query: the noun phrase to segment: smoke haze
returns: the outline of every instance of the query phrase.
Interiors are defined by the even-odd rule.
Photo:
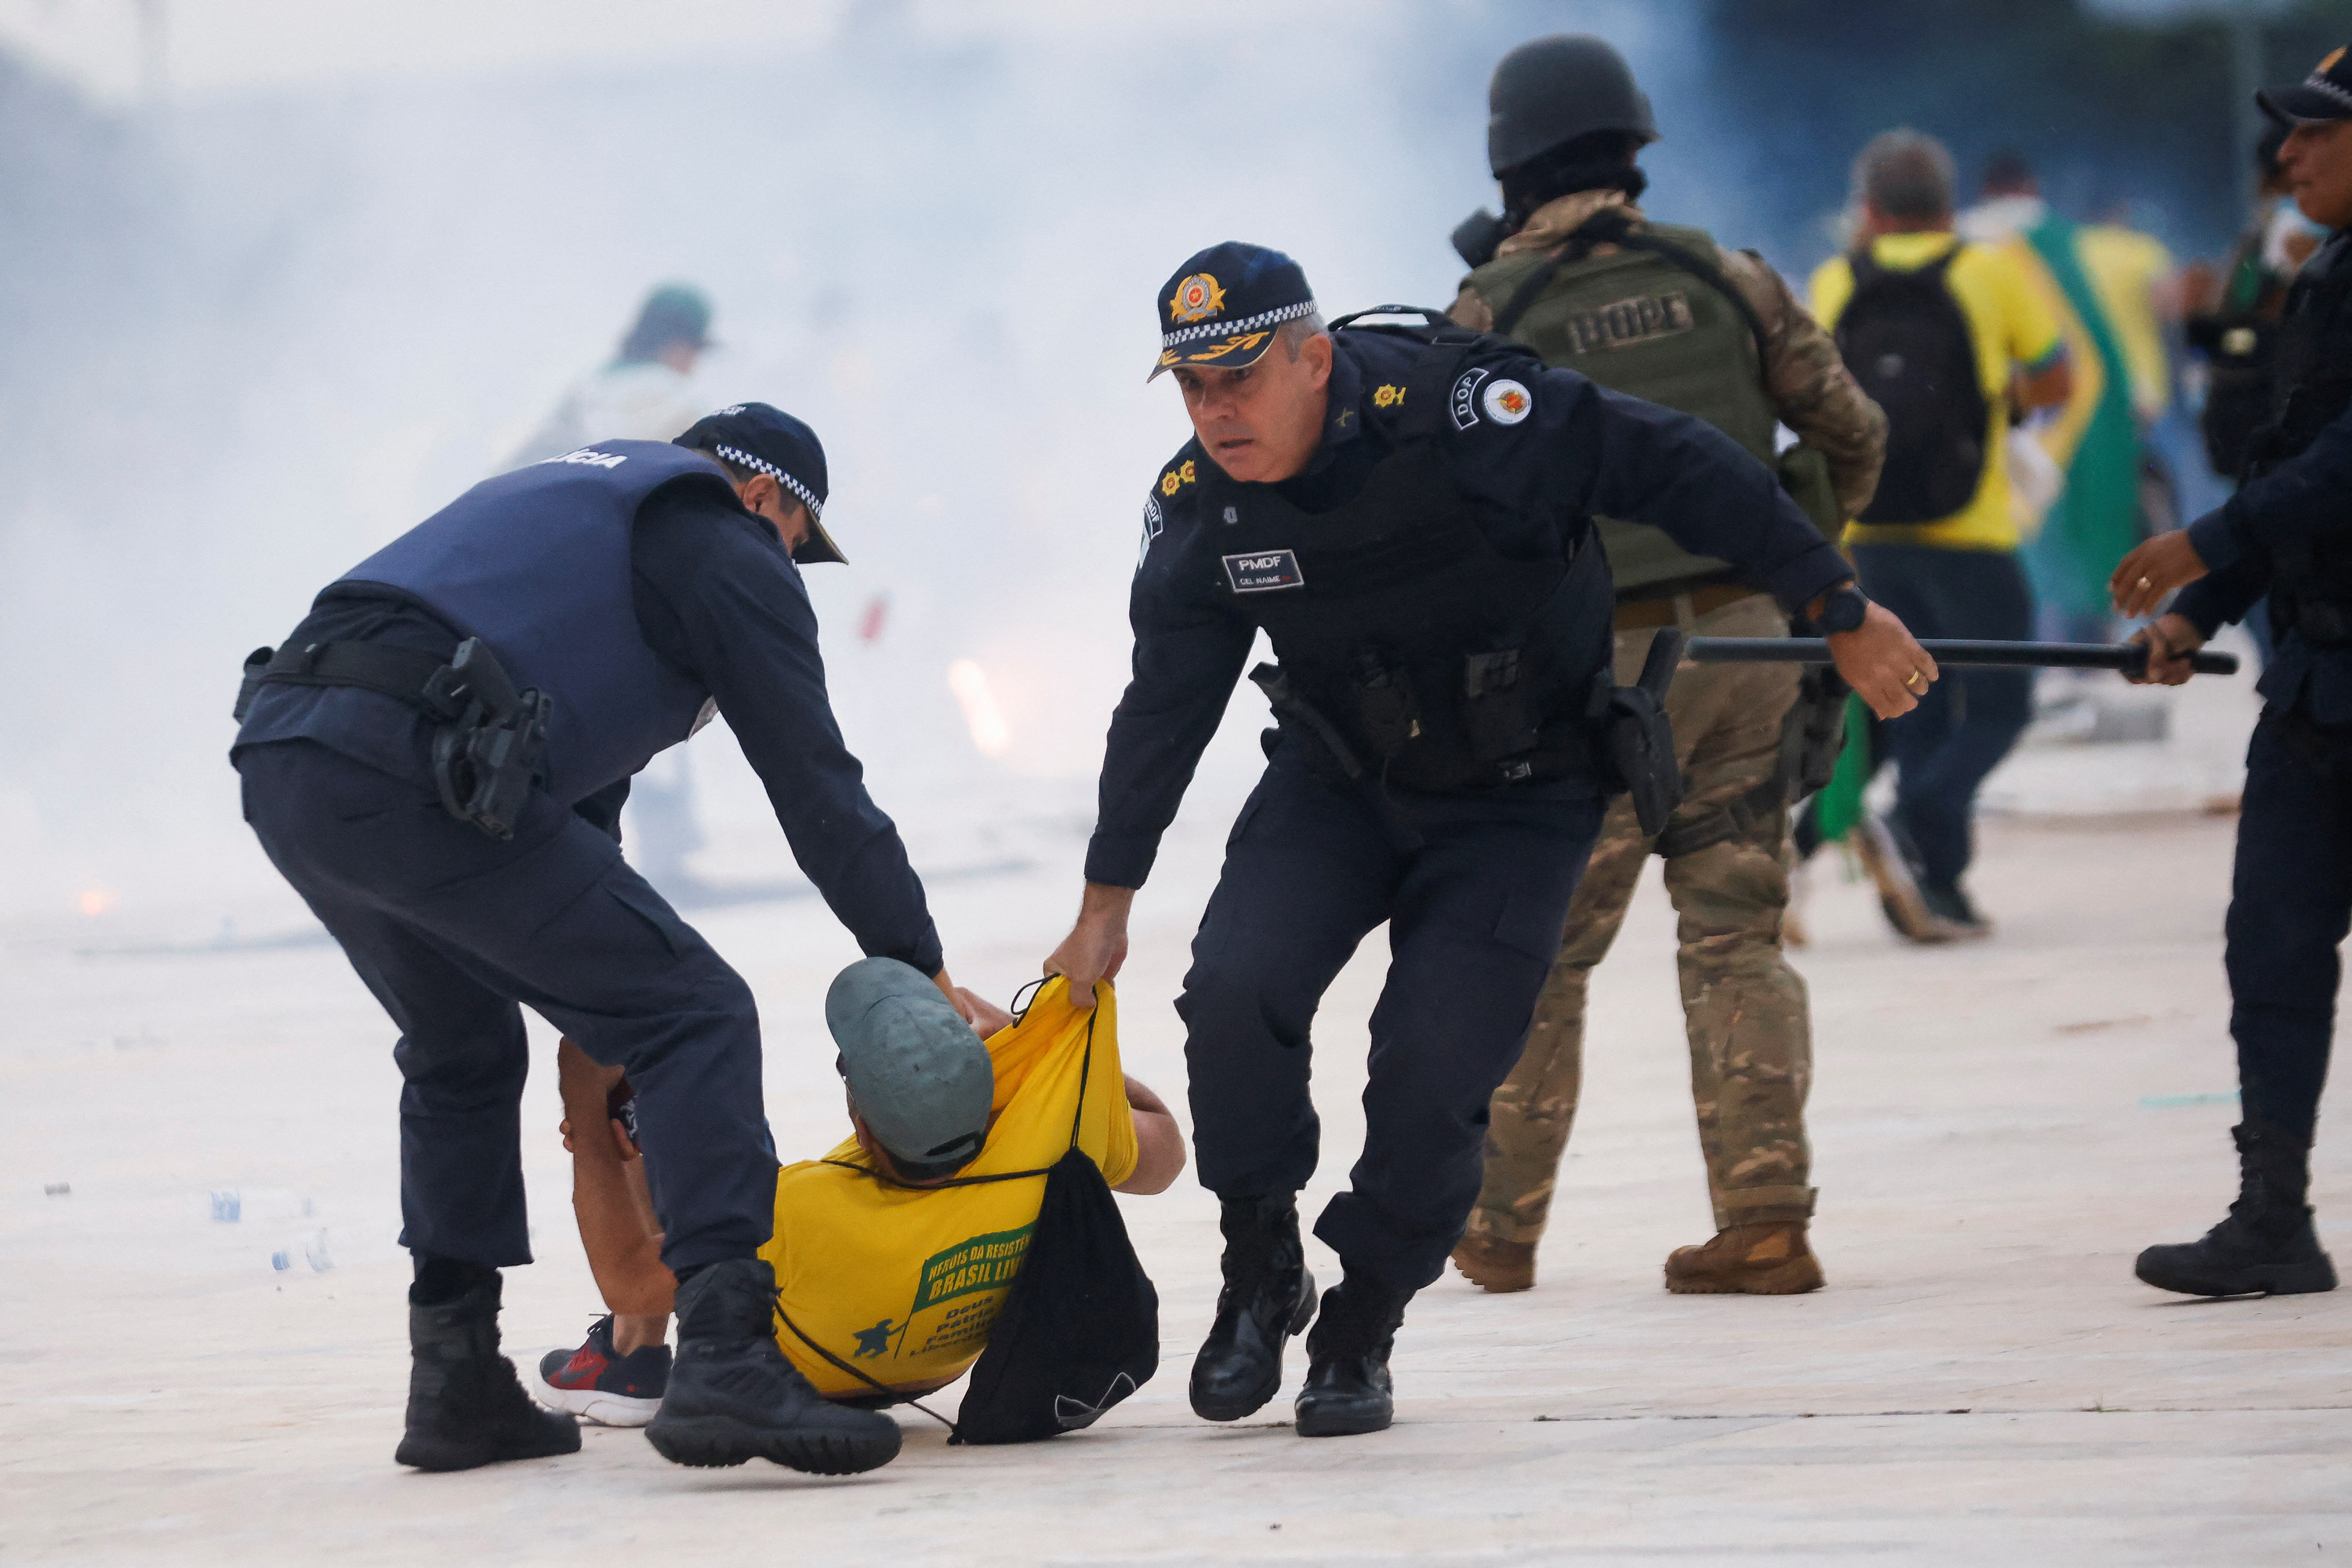
[[[1143,381],[1156,345],[1145,310],[1160,279],[1195,247],[1235,237],[1281,246],[1303,262],[1328,314],[1389,300],[1445,305],[1461,273],[1444,236],[1493,190],[1484,164],[1484,81],[1507,47],[1545,31],[1599,31],[1628,52],[1667,135],[1645,158],[1659,215],[1708,225],[1790,265],[1817,258],[1815,234],[1758,202],[1742,126],[1715,120],[1717,53],[1698,4],[1383,3],[1167,8],[861,5],[728,42],[726,5],[697,11],[694,34],[646,38],[638,63],[520,57],[512,30],[478,36],[437,5],[398,34],[397,72],[272,84],[260,60],[237,82],[149,112],[106,108],[0,55],[0,913],[161,910],[205,930],[233,910],[299,918],[238,821],[227,712],[245,651],[284,637],[319,587],[497,467],[572,381],[604,360],[648,286],[680,278],[710,293],[722,347],[699,373],[709,405],[756,396],[810,419],[832,460],[830,525],[853,563],[810,572],[842,724],[926,868],[1013,854],[1077,860],[1105,723],[1126,676],[1125,595],[1146,488],[1187,432],[1175,393]],[[718,728],[692,747],[714,877],[789,875],[789,860],[755,782]],[[1262,705],[1245,685],[1187,816],[1225,813],[1255,770]],[[173,46],[231,73],[191,6]],[[430,65],[436,36],[459,65]]]

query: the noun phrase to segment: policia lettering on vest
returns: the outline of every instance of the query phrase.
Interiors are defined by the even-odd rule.
[[[2207,1296],[2326,1291],[2337,1283],[2332,1262],[2317,1242],[2307,1199],[2310,1150],[2332,1047],[2344,941],[2352,925],[2352,51],[2336,49],[2302,83],[2257,94],[2264,113],[2288,129],[2278,160],[2302,213],[2336,232],[2300,271],[2284,306],[2272,417],[2252,435],[2242,487],[2219,509],[2126,554],[2109,584],[2119,615],[2147,616],[2178,588],[2171,608],[2134,637],[2151,646],[2149,676],[2168,685],[2189,679],[2188,658],[2219,629],[2265,601],[2279,641],[2257,688],[2266,701],[2248,752],[2225,947],[2243,1118],[2232,1131],[2242,1167],[2242,1191],[2224,1219],[2196,1243],[2148,1247],[2137,1260],[2137,1278],[2162,1289]]]
[[[501,1267],[530,1262],[517,1112],[529,1062],[520,1006],[528,1005],[632,1084],[665,1262],[680,1281],[678,1366],[647,1436],[666,1458],[702,1466],[759,1458],[823,1473],[869,1469],[897,1454],[899,1431],[886,1416],[827,1406],[783,1358],[771,1333],[774,1279],[758,1252],[771,1234],[775,1160],[762,1110],[759,1019],[749,987],[620,856],[618,819],[632,774],[722,712],[765,784],[800,865],[867,952],[911,963],[971,1016],[943,970],[940,943],[893,824],[870,800],[832,716],[800,563],[843,559],[820,521],[827,491],[823,449],[806,425],[765,405],[747,403],[704,418],[673,443],[609,441],[484,481],[326,588],[282,649],[248,659],[233,757],[256,835],[400,1026],[403,1241],[417,1261],[410,1304],[413,1373],[400,1463],[444,1470],[577,1449],[572,1419],[534,1408],[497,1348]]]
[[[1717,1237],[1667,1260],[1669,1289],[1787,1293],[1822,1283],[1805,1236],[1814,1199],[1802,1109],[1811,1073],[1807,991],[1780,952],[1789,887],[1781,861],[1790,805],[1827,781],[1842,741],[1845,689],[1832,673],[1778,665],[1687,668],[1667,694],[1685,799],[1661,829],[1621,800],[1605,819],[1517,1064],[1492,1100],[1481,1192],[1454,1262],[1489,1291],[1527,1289],[1579,1100],[1588,977],[1610,948],[1650,853],[1659,854],[1685,937],[1679,955],[1696,1110]],[[1828,537],[1869,502],[1885,451],[1886,421],[1782,280],[1753,253],[1727,250],[1703,230],[1651,223],[1633,204],[1647,184],[1635,155],[1657,136],[1649,104],[1617,51],[1597,37],[1564,34],[1523,44],[1497,65],[1490,90],[1490,164],[1502,187],[1506,216],[1482,215],[1456,233],[1472,270],[1451,313],[1457,322],[1514,338],[1554,366],[1702,419],[1776,473],[1790,497]],[[1715,635],[1786,637],[1790,623],[1764,580],[1643,521],[1601,515],[1595,525],[1613,578],[1617,678],[1630,680],[1664,627]],[[1801,441],[1776,454],[1776,428],[1784,423]]]
[[[1733,562],[1794,607],[1836,596],[1851,573],[1766,467],[1704,422],[1611,392],[1517,345],[1423,315],[1424,325],[1322,324],[1302,269],[1279,251],[1229,242],[1191,258],[1157,294],[1162,370],[1173,372],[1195,435],[1153,479],[1130,603],[1135,676],[1112,719],[1079,921],[1045,965],[1080,991],[1120,967],[1129,908],[1262,628],[1279,661],[1253,672],[1275,709],[1266,773],[1235,823],[1181,997],[1199,1176],[1221,1198],[1225,1289],[1191,1379],[1195,1411],[1218,1421],[1246,1416],[1279,1391],[1283,1342],[1316,1320],[1297,1424],[1305,1436],[1370,1431],[1389,1424],[1388,1352],[1409,1298],[1441,1271],[1477,1191],[1485,1108],[1517,1052],[1612,791],[1602,754],[1642,710],[1611,679],[1609,567],[1594,540],[1594,514],[1642,519],[1695,554]],[[1295,1198],[1318,1164],[1318,1119],[1307,1089],[1311,1024],[1321,994],[1364,935],[1387,921],[1394,959],[1373,1020],[1365,1150],[1317,1227],[1347,1270],[1319,1304],[1301,1258]],[[1897,711],[1935,668],[1894,618],[1848,595],[1853,621],[1832,640],[1843,671],[1874,705]]]

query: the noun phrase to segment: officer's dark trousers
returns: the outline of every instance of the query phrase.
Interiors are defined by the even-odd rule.
[[[2309,1140],[2328,1063],[2340,973],[2339,948],[2352,926],[2352,732],[2295,732],[2288,717],[2266,708],[2250,746],[2226,934],[2226,968],[2232,993],[2231,1031],[2238,1048],[2242,1108],[2247,1117]]]
[[[529,1058],[520,1005],[531,1007],[601,1063],[625,1065],[637,1091],[639,1127],[655,1209],[665,1228],[664,1259],[674,1270],[756,1252],[772,1230],[775,1164],[763,1116],[758,1019],[749,988],[622,858],[614,839],[536,791],[511,841],[497,841],[444,814],[430,786],[382,773],[306,741],[251,746],[238,753],[247,816],[272,860],[341,945],[353,966],[400,1028],[403,1245],[417,1252],[497,1267],[530,1261],[517,1122]]]
[[[1407,1292],[1434,1280],[1460,1236],[1479,1187],[1489,1098],[1516,1062],[1564,928],[1570,900],[1599,831],[1602,804],[1590,782],[1547,784],[1483,797],[1420,797],[1384,793],[1377,784],[1326,784],[1304,770],[1286,742],[1235,822],[1220,881],[1202,921],[1178,1009],[1188,1027],[1189,1092],[1200,1181],[1224,1199],[1284,1194],[1301,1189],[1317,1167],[1319,1123],[1309,1096],[1310,1028],[1322,994],[1368,931],[1390,921],[1391,966],[1371,1021],[1365,1142],[1348,1191],[1332,1199],[1314,1228],[1354,1272]]]
[[[1972,819],[1977,789],[2013,746],[2032,719],[2032,671],[2006,669],[1944,670],[1914,710],[1885,723],[1886,753],[1898,768],[1895,818],[1918,849],[1926,881],[1944,889],[1955,886],[1972,858]],[[2022,640],[2033,635],[2033,608],[2030,586],[2018,559],[2011,552],[1906,545],[1859,545],[1853,552],[1863,589],[1899,616],[1915,637]]]

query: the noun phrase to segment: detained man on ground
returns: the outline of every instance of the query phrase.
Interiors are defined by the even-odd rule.
[[[1045,1170],[1076,1140],[1116,1192],[1162,1193],[1184,1167],[1183,1136],[1161,1100],[1121,1070],[1111,989],[1103,986],[1090,1033],[1059,980],[1043,985],[1019,1021],[965,992],[976,1021],[968,1027],[923,975],[889,959],[869,959],[850,966],[834,984],[825,1006],[846,1094],[852,1136],[820,1158],[797,1162],[776,1173],[774,1235],[761,1254],[773,1267],[778,1294],[777,1341],[785,1356],[825,1401],[868,1407],[922,1395],[956,1380],[977,1360],[1019,1269],[1039,1212]],[[541,1403],[608,1426],[643,1426],[657,1411],[672,1359],[666,1342],[676,1282],[660,1260],[661,1241],[631,1128],[630,1091],[622,1068],[601,1067],[567,1041],[559,1050],[566,1147],[573,1153],[574,1203],[583,1245],[607,1310],[576,1351],[551,1350],[525,1378]]]

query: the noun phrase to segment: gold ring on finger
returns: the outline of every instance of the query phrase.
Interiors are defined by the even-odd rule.
[[[2142,590],[2149,590],[2152,586],[2152,582],[2148,577],[2143,576],[2137,579],[2137,586]]]
[[[1924,691],[1927,683],[1923,673],[1915,668],[1905,679],[1904,684],[1907,689]]]

